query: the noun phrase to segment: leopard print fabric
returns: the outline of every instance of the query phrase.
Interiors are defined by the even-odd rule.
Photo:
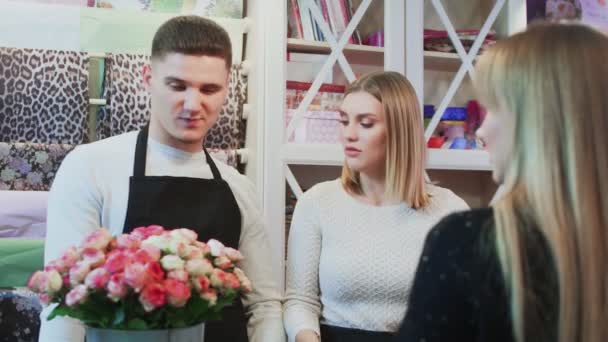
[[[0,142],[19,142],[81,144],[88,141],[87,123],[88,107],[88,57],[86,53],[67,51],[28,49],[0,48]]]
[[[140,129],[148,122],[150,109],[150,96],[143,86],[141,79],[141,72],[143,67],[148,61],[148,57],[144,55],[122,54],[115,54],[106,59],[106,70],[104,96],[109,103],[105,108],[100,109],[97,120],[97,130],[98,138],[101,139],[131,131]],[[245,132],[245,124],[242,119],[242,109],[246,99],[246,89],[247,81],[240,65],[232,65],[227,99],[223,106],[216,124],[209,132],[205,141],[205,147],[210,149],[227,150],[234,150],[244,146]]]

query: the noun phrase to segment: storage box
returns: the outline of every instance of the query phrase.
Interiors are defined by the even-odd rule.
[[[334,144],[340,142],[340,132],[341,126],[339,113],[335,111],[306,111],[302,119],[298,124],[294,132],[287,141],[291,143],[311,143]],[[287,110],[285,119],[286,125],[286,129],[295,114],[296,110]]]

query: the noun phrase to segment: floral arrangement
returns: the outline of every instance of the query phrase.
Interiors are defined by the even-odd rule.
[[[212,239],[206,243],[197,241],[197,233],[185,228],[169,230],[157,225],[135,228],[131,233],[113,237],[107,229],[97,229],[88,236],[80,246],[68,248],[61,257],[48,263],[43,270],[34,272],[28,282],[28,288],[37,293],[44,304],[58,303],[47,319],[52,319],[57,316],[68,316],[78,319],[88,326],[95,328],[133,330],[181,328],[220,318],[222,308],[231,303],[241,294],[251,292],[251,283],[242,270],[234,264],[244,258],[238,250],[224,246],[221,242]]]

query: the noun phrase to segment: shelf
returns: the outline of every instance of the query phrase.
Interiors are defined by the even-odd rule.
[[[383,65],[384,57],[384,48],[380,47],[354,44],[347,44],[343,51],[346,58],[352,63],[368,63],[372,64]],[[299,53],[320,54],[331,54],[331,48],[327,42],[310,41],[301,39],[287,38],[287,48],[289,52]]]
[[[343,164],[344,157],[341,146],[336,144],[292,144],[283,144],[282,153],[282,159],[286,164],[305,165],[318,165],[339,166]],[[456,170],[491,170],[488,152],[481,150],[460,150],[438,149],[428,149],[428,156],[427,169],[433,169]]]
[[[352,62],[359,63],[383,65],[384,53],[384,48],[372,46],[364,45],[347,44],[344,49],[344,53],[347,59],[352,60]],[[456,71],[462,63],[460,57],[455,53],[451,53],[431,51],[424,51],[424,61],[425,69],[444,71]],[[299,39],[289,38],[287,41],[287,48],[289,52],[299,53],[320,54],[331,54],[331,49],[328,43],[324,42],[310,41]]]
[[[434,169],[459,170],[484,170],[489,171],[491,168],[488,152],[483,150],[461,150],[439,149],[428,149],[428,154],[427,169]]]

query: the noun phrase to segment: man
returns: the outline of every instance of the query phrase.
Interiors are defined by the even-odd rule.
[[[158,29],[152,42],[151,63],[143,69],[143,81],[151,95],[151,115],[149,125],[138,132],[131,132],[79,147],[67,156],[56,175],[49,198],[45,262],[57,258],[69,245],[78,245],[89,232],[102,226],[117,234],[128,232],[139,226],[158,224],[168,228],[185,227],[196,230],[201,241],[215,238],[243,253],[245,260],[239,265],[251,279],[254,290],[235,305],[224,310],[222,321],[206,323],[204,341],[248,341],[263,342],[284,341],[280,293],[273,279],[268,240],[255,201],[255,192],[251,183],[234,169],[213,160],[203,148],[204,137],[216,121],[226,97],[232,56],[230,39],[225,30],[210,20],[195,16],[184,16],[171,19]],[[47,322],[48,307],[43,313],[40,341],[83,342],[84,326],[75,320],[61,317]]]

